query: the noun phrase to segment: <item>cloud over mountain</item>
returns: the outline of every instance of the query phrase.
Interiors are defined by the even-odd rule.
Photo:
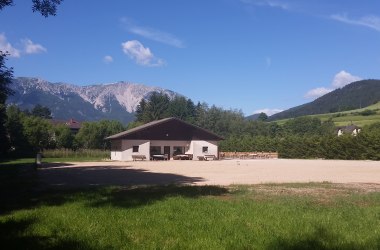
[[[132,41],[127,41],[123,43],[122,44],[122,48],[124,53],[127,55],[138,64],[144,66],[160,66],[164,65],[164,61],[161,59],[156,57],[151,51],[148,47],[144,47],[144,45],[140,42],[136,40],[130,40]]]
[[[322,87],[315,88],[309,91],[305,94],[305,98],[315,99],[324,95],[334,90],[334,89],[341,88],[353,82],[354,82],[358,81],[362,79],[361,77],[355,76],[349,73],[344,70],[342,70],[335,75],[331,83],[331,87],[330,88]]]

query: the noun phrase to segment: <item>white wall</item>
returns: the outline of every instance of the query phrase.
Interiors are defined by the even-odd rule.
[[[111,160],[120,161],[122,161],[122,151],[111,151]]]
[[[132,155],[145,155],[146,159],[149,159],[150,143],[148,140],[122,140],[122,142],[121,151],[111,151],[111,160],[126,161],[132,161]],[[139,146],[139,152],[137,152],[133,153],[133,146]]]
[[[218,157],[218,143],[215,141],[204,141],[198,140],[196,141],[192,141],[191,146],[191,148],[193,152],[193,159],[195,160],[199,159],[196,157],[200,156],[209,155],[216,155],[214,156]],[[208,147],[208,151],[207,153],[203,153],[202,150],[203,147]]]
[[[199,140],[195,141],[166,141],[154,140],[150,141],[146,140],[122,140],[122,144],[121,151],[111,151],[111,160],[124,161],[132,161],[132,155],[145,155],[147,160],[151,159],[150,158],[150,146],[161,146],[161,153],[164,153],[164,146],[170,146],[171,154],[171,158],[174,152],[173,148],[176,146],[185,147],[185,154],[193,154],[193,160],[198,160],[198,156],[210,155],[214,155],[218,158],[218,145],[216,141],[203,141]],[[139,152],[133,154],[133,146],[139,146]],[[208,147],[208,152],[203,154],[202,149],[203,147]]]

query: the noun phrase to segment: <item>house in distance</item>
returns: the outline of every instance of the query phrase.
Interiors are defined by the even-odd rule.
[[[361,127],[359,127],[355,125],[351,124],[351,125],[341,127],[337,127],[336,132],[338,136],[340,136],[344,134],[349,134],[355,136],[357,136],[361,131]]]
[[[165,118],[165,119],[154,121],[132,129],[105,138],[111,141],[111,160],[125,161],[129,161],[137,159],[145,159],[156,160],[161,159],[165,160],[174,159],[204,159],[208,157],[218,158],[219,152],[218,142],[224,138],[197,126],[188,123],[176,118]]]
[[[82,125],[82,122],[80,122],[72,118],[71,119],[67,121],[59,120],[54,120],[56,119],[51,120],[52,125],[56,126],[59,125],[64,125],[68,127],[74,135],[78,133]]]

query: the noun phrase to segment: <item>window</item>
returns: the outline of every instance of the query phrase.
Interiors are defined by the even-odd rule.
[[[150,154],[153,155],[157,154],[161,154],[161,147],[159,146],[151,146],[150,149]]]
[[[173,155],[175,155],[184,154],[185,152],[185,147],[179,146],[174,146],[173,149]]]
[[[208,153],[208,147],[206,146],[204,147],[202,147],[202,152],[204,153]]]
[[[133,146],[133,153],[139,152],[139,146]]]

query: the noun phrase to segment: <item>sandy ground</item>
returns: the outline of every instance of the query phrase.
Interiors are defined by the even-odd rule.
[[[58,163],[46,164],[37,171],[42,181],[48,185],[61,186],[124,185],[141,185],[164,184],[217,185],[246,184],[279,183],[310,182],[354,183],[372,184],[376,186],[380,185],[380,162],[370,161],[317,160],[264,159],[266,160],[233,160],[211,161],[166,161],[116,162]]]

